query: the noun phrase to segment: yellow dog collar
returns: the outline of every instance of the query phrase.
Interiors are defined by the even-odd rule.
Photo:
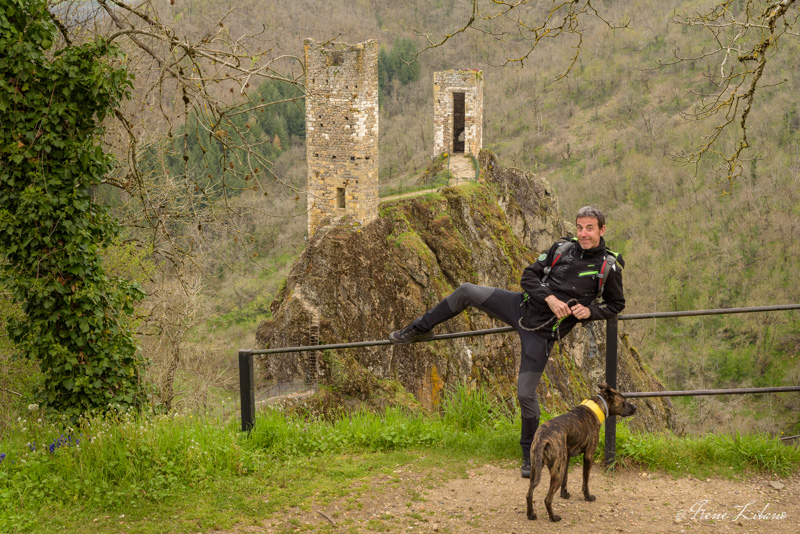
[[[589,399],[582,401],[581,406],[585,406],[591,409],[598,418],[600,423],[603,423],[606,417],[604,412],[602,408],[596,403],[592,400]]]

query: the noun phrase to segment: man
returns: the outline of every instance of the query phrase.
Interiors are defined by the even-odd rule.
[[[547,253],[540,255],[535,263],[524,270],[521,281],[522,293],[465,283],[438,304],[404,329],[392,332],[388,337],[392,343],[403,344],[434,339],[433,327],[457,315],[469,306],[475,307],[512,326],[520,337],[522,350],[518,380],[518,397],[521,409],[522,423],[520,444],[523,456],[522,477],[530,478],[530,446],[539,424],[540,411],[536,390],[554,342],[564,336],[580,321],[605,319],[621,312],[625,306],[621,269],[624,264],[621,256],[607,249],[603,237],[606,230],[604,213],[595,208],[587,206],[580,209],[576,217],[577,237],[554,243]]]

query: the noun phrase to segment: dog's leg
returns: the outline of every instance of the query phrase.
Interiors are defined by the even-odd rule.
[[[544,501],[549,517],[552,522],[557,522],[561,520],[560,516],[554,514],[552,508],[552,502],[555,493],[563,481],[563,470],[565,469],[568,462],[568,457],[566,451],[562,452],[564,457],[560,456],[554,460],[552,465],[550,467],[550,487]]]
[[[566,489],[567,485],[568,474],[569,468],[569,457],[567,463],[564,469],[563,481],[561,485],[561,489],[560,494],[561,498],[565,499],[569,499],[571,495]]]
[[[582,488],[584,496],[586,501],[593,502],[597,498],[589,493],[588,482],[589,477],[592,465],[593,452],[584,451],[583,460],[583,483]]]
[[[540,481],[543,467],[543,450],[547,447],[547,443],[543,445],[538,445],[531,448],[531,472],[529,488],[526,498],[527,512],[527,518],[534,521],[537,517],[533,507],[532,498],[534,490]]]
[[[533,494],[536,484],[534,476],[532,470],[529,487],[526,497],[527,517],[530,520],[535,520],[537,517],[535,512],[533,509],[533,504],[532,500]]]

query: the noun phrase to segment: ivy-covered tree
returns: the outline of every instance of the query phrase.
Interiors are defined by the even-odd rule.
[[[92,198],[92,191],[112,169],[113,159],[102,148],[103,119],[117,108],[130,91],[130,76],[124,68],[114,66],[117,49],[102,37],[52,51],[57,32],[44,0],[3,0],[0,4],[0,126],[0,276],[22,308],[23,316],[9,320],[8,333],[24,357],[38,361],[44,378],[39,400],[48,410],[75,415],[113,403],[131,407],[141,401],[139,374],[141,361],[131,330],[131,313],[143,294],[135,283],[107,277],[98,253],[118,235],[118,224]]]

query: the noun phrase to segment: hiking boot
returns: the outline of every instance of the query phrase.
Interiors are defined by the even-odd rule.
[[[389,340],[394,344],[402,345],[418,341],[431,341],[434,337],[433,330],[425,331],[420,330],[412,324],[403,329],[392,332],[389,336]]]
[[[529,479],[531,475],[531,463],[530,454],[523,454],[523,462],[521,468],[521,477]]]
[[[520,441],[523,463],[521,469],[521,474],[522,478],[530,478],[531,474],[531,454],[530,454],[532,442],[539,425],[539,416],[535,417],[522,417],[521,422],[521,436]]]

